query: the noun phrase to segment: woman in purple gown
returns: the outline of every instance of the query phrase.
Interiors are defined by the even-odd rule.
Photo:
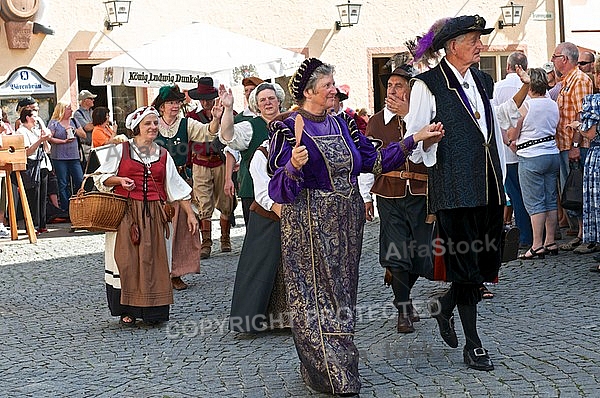
[[[439,141],[444,136],[441,124],[430,124],[413,136],[379,151],[358,129],[354,121],[347,114],[332,116],[326,111],[332,107],[336,91],[333,78],[334,68],[313,57],[305,60],[290,81],[290,92],[301,107],[283,120],[270,123],[269,171],[273,176],[269,184],[269,195],[275,202],[283,204],[281,217],[282,259],[292,322],[292,333],[301,364],[300,369],[303,380],[311,390],[345,396],[359,394],[358,351],[353,342],[355,323],[358,275],[365,219],[364,206],[357,184],[357,177],[361,171],[378,174],[397,169],[421,140],[428,140],[426,144]]]

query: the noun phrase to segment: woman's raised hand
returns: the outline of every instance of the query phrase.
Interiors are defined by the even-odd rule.
[[[227,90],[223,84],[220,84],[218,90],[219,98],[222,105],[227,108],[231,108],[233,107],[234,99],[231,89]]]
[[[216,100],[211,110],[211,115],[212,113],[213,120],[220,120],[222,115],[223,115],[224,109],[220,99],[216,99]]]

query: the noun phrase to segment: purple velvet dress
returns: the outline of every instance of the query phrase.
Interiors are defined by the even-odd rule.
[[[269,194],[275,202],[283,204],[281,222],[282,259],[292,321],[292,333],[301,364],[300,368],[303,381],[316,391],[336,394],[359,393],[361,385],[358,370],[358,351],[353,342],[355,325],[358,273],[365,218],[364,206],[357,184],[357,177],[360,172],[384,173],[399,168],[415,145],[412,136],[399,143],[394,143],[382,150],[377,150],[367,138],[359,132],[353,120],[345,116],[312,116],[303,112],[305,123],[301,144],[306,146],[309,153],[309,162],[299,172],[290,164],[291,152],[295,145],[294,120],[297,113],[293,113],[282,122],[274,122],[270,125],[271,145],[269,152],[269,171],[273,176],[269,184]]]

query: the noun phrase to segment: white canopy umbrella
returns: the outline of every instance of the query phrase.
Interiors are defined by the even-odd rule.
[[[97,86],[110,85],[120,85],[140,87],[160,87],[167,84],[177,84],[183,89],[195,88],[200,77],[209,76],[219,83],[231,86],[241,83],[243,78],[256,75],[264,80],[293,74],[305,57],[301,54],[291,51],[213,26],[201,23],[193,23],[153,42],[127,52],[93,67],[92,84]],[[190,46],[191,43],[198,43],[198,46]]]

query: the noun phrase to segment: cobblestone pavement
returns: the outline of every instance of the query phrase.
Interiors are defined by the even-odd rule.
[[[318,396],[306,390],[299,376],[299,365],[290,332],[244,335],[228,332],[226,324],[236,267],[244,231],[243,226],[233,229],[233,253],[218,253],[202,263],[201,273],[183,278],[191,285],[188,290],[176,293],[169,324],[156,328],[142,326],[124,330],[108,312],[103,279],[103,235],[83,232],[67,233],[68,225],[53,225],[50,233],[44,234],[36,245],[29,244],[24,237],[15,242],[0,241],[0,336],[0,396],[97,397],[288,397]],[[462,361],[462,350],[446,347],[439,336],[436,322],[429,317],[424,307],[424,301],[442,292],[444,284],[419,279],[412,294],[423,318],[412,335],[395,334],[395,318],[390,303],[391,289],[383,286],[377,251],[377,236],[379,225],[377,221],[366,225],[359,285],[359,318],[355,340],[361,354],[360,371],[363,383],[361,397],[600,397],[600,332],[598,302],[600,295],[600,275],[588,272],[592,255],[561,254],[530,262],[513,261],[501,269],[500,284],[490,287],[497,296],[480,304],[479,329],[484,345],[490,352],[497,368],[491,372],[468,371]],[[462,338],[461,325],[457,322],[458,336]]]

